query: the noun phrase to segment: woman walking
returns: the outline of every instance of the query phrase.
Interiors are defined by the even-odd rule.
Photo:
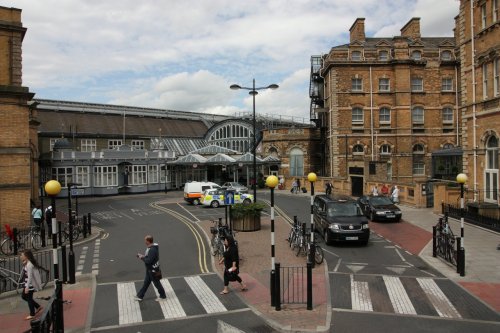
[[[22,291],[22,299],[28,303],[30,314],[24,319],[29,320],[34,319],[34,317],[42,308],[33,298],[34,292],[42,289],[41,284],[41,280],[40,269],[43,269],[37,262],[32,254],[31,250],[25,250],[21,253],[20,257],[23,267],[21,278],[21,280],[23,283],[24,287]]]
[[[228,286],[230,281],[239,281],[241,288],[241,292],[248,289],[239,276],[239,256],[238,249],[232,236],[227,236],[224,241],[225,250],[223,254],[223,258],[219,261],[219,265],[220,264],[224,263],[224,289],[219,293],[222,295],[230,293]]]

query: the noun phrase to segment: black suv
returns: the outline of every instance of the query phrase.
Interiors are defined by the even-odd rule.
[[[345,196],[337,196],[317,195],[314,200],[314,204],[313,208],[315,229],[323,234],[326,244],[330,244],[334,241],[353,241],[360,242],[365,245],[369,242],[370,231],[367,218],[363,214],[357,202],[352,198]]]

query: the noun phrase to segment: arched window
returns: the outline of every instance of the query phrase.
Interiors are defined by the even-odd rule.
[[[388,144],[383,144],[380,148],[380,154],[385,155],[390,155],[391,153],[391,146]]]
[[[357,145],[354,145],[352,151],[353,149],[353,154],[358,155],[363,155],[364,153],[364,149],[363,145],[359,144],[355,144]]]
[[[304,160],[303,151],[299,148],[292,148],[290,152],[290,176],[303,176],[304,172]]]
[[[276,148],[275,147],[271,147],[270,149],[269,147],[269,154],[274,157],[278,157],[278,152]]]
[[[454,148],[454,145],[450,143],[447,143],[443,145],[443,149],[450,149]]]
[[[486,159],[485,178],[484,183],[485,181],[485,201],[496,202],[498,198],[498,140],[494,135],[488,138],[486,145]]]
[[[424,157],[425,149],[423,145],[421,144],[415,144],[413,147],[413,175],[418,175],[416,176],[425,175],[425,166]]]

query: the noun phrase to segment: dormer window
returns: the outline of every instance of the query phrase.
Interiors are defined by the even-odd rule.
[[[361,58],[361,51],[352,51],[351,58],[354,61],[359,61],[363,60]]]
[[[382,61],[387,61],[389,59],[389,55],[388,51],[384,50],[379,52],[379,60]]]
[[[413,50],[415,51],[412,51],[411,55],[411,59],[416,60],[421,60],[422,58],[422,52],[418,50]]]
[[[444,50],[446,51],[442,51],[441,56],[441,60],[444,61],[451,61],[452,59],[452,52],[448,50]]]

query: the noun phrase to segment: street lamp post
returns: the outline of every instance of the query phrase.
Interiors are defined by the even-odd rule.
[[[308,179],[311,184],[311,188],[310,209],[310,234],[311,232],[310,238],[311,246],[310,244],[309,261],[314,269],[315,263],[315,253],[314,232],[314,217],[313,213],[314,195],[314,184],[317,180],[317,175],[312,172],[308,174]]]
[[[252,95],[253,101],[253,146],[252,150],[253,154],[253,182],[254,180],[253,188],[254,202],[257,202],[257,193],[256,189],[257,185],[256,157],[256,125],[255,102],[255,97],[258,93],[258,90],[270,89],[274,90],[280,87],[276,84],[271,84],[265,87],[255,87],[255,79],[253,79],[253,83],[252,87],[243,87],[239,85],[235,84],[231,85],[229,89],[236,90],[242,89],[249,90],[249,94]]]
[[[461,223],[461,232],[460,247],[458,250],[458,263],[457,263],[460,276],[465,276],[465,257],[464,234],[464,217],[465,213],[464,206],[464,184],[467,182],[468,178],[463,172],[457,175],[456,179],[460,186],[460,196],[461,204],[460,202],[461,208],[460,213],[461,219],[460,217]]]
[[[82,185],[78,183],[68,183],[67,187],[68,191],[68,208],[69,238],[69,242],[70,248],[68,257],[69,273],[69,283],[73,285],[76,281],[75,274],[75,258],[73,246],[73,237],[74,221],[72,208],[71,195],[71,187],[76,186]]]
[[[270,277],[271,295],[271,306],[275,306],[277,302],[279,302],[276,298],[276,286],[275,281],[276,283],[275,256],[275,243],[274,226],[275,228],[274,221],[274,190],[277,185],[279,181],[276,176],[273,175],[266,178],[266,186],[270,187],[271,195],[271,206],[270,204],[271,212],[271,273]]]

